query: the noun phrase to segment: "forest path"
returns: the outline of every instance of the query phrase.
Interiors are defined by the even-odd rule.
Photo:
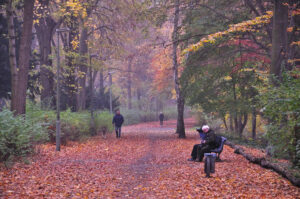
[[[175,130],[176,120],[167,121],[162,128],[155,122],[141,124],[124,127],[121,139],[115,139],[115,134],[111,134],[104,140],[100,135],[83,143],[72,143],[62,148],[60,153],[55,152],[55,146],[49,144],[40,146],[40,151],[34,158],[33,162],[29,165],[18,163],[10,170],[0,169],[0,198],[7,198],[300,198],[300,189],[296,187],[276,173],[249,162],[241,156],[233,153],[232,149],[226,146],[221,156],[224,161],[216,163],[216,172],[212,178],[206,178],[203,170],[204,164],[187,161],[194,143],[198,143],[198,134],[190,128],[194,126],[194,119],[187,119],[187,139],[178,139]]]

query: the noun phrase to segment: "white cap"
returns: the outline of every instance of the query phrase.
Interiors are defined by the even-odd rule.
[[[205,129],[209,130],[211,128],[207,125],[203,125],[202,128],[203,132]]]

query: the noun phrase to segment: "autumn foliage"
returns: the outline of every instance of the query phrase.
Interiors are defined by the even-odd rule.
[[[216,162],[216,172],[212,178],[206,178],[203,170],[204,164],[186,161],[189,157],[193,144],[198,143],[198,136],[193,129],[187,132],[188,139],[178,139],[174,132],[176,121],[168,121],[164,128],[160,128],[157,122],[125,127],[124,132],[121,139],[117,139],[112,135],[106,139],[99,137],[90,140],[85,143],[69,143],[60,153],[55,152],[55,146],[49,144],[40,146],[38,154],[33,157],[33,162],[28,165],[21,163],[16,164],[12,169],[1,168],[0,175],[0,196],[4,198],[295,198],[299,197],[300,189],[292,186],[290,182],[273,172],[250,163],[241,156],[233,153],[233,149],[226,146],[221,156],[223,162]],[[189,127],[193,127],[193,120],[189,119],[185,121]]]
[[[153,73],[154,77],[154,79],[153,84],[157,91],[161,92],[168,89],[172,88],[172,81],[173,77],[172,70],[172,60],[170,56],[171,52],[171,48],[163,48],[158,50],[156,54],[153,56],[151,64],[151,69]]]
[[[257,17],[254,19],[246,21],[236,24],[232,25],[226,30],[221,32],[217,32],[209,35],[208,36],[201,39],[198,43],[190,45],[190,46],[183,51],[183,53],[191,52],[196,51],[203,47],[207,44],[209,45],[211,44],[215,44],[217,40],[221,39],[228,36],[232,36],[236,34],[241,34],[249,32],[257,32],[261,31],[260,28],[265,25],[270,23],[273,13],[272,11],[268,11],[267,14]]]

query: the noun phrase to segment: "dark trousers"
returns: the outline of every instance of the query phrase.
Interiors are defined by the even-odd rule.
[[[203,146],[198,148],[197,154],[197,158],[201,161],[203,160],[204,154],[205,153],[210,153],[212,149],[216,148],[215,147],[208,145],[203,145]]]
[[[193,160],[195,160],[197,157],[198,150],[200,150],[202,146],[202,144],[195,144],[192,151],[191,155]]]
[[[115,126],[116,137],[119,138],[121,137],[121,127],[119,127]]]
[[[163,120],[160,120],[160,126],[163,126]]]

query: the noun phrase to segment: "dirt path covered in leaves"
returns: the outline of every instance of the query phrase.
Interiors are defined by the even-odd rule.
[[[194,130],[187,130],[187,139],[178,139],[174,132],[176,121],[168,121],[164,127],[160,128],[157,122],[124,127],[121,139],[116,139],[113,134],[104,139],[100,136],[83,143],[74,143],[62,148],[60,153],[55,152],[55,146],[48,144],[40,147],[40,152],[29,165],[18,163],[13,168],[8,170],[1,168],[0,173],[0,198],[7,198],[300,198],[300,189],[292,185],[279,175],[269,170],[264,169],[257,165],[250,163],[241,156],[234,154],[232,149],[226,146],[221,156],[224,161],[216,163],[216,173],[209,179],[204,177],[203,163],[187,162],[193,145],[198,142],[198,137]],[[193,120],[189,118],[186,122],[188,128],[193,127]]]

